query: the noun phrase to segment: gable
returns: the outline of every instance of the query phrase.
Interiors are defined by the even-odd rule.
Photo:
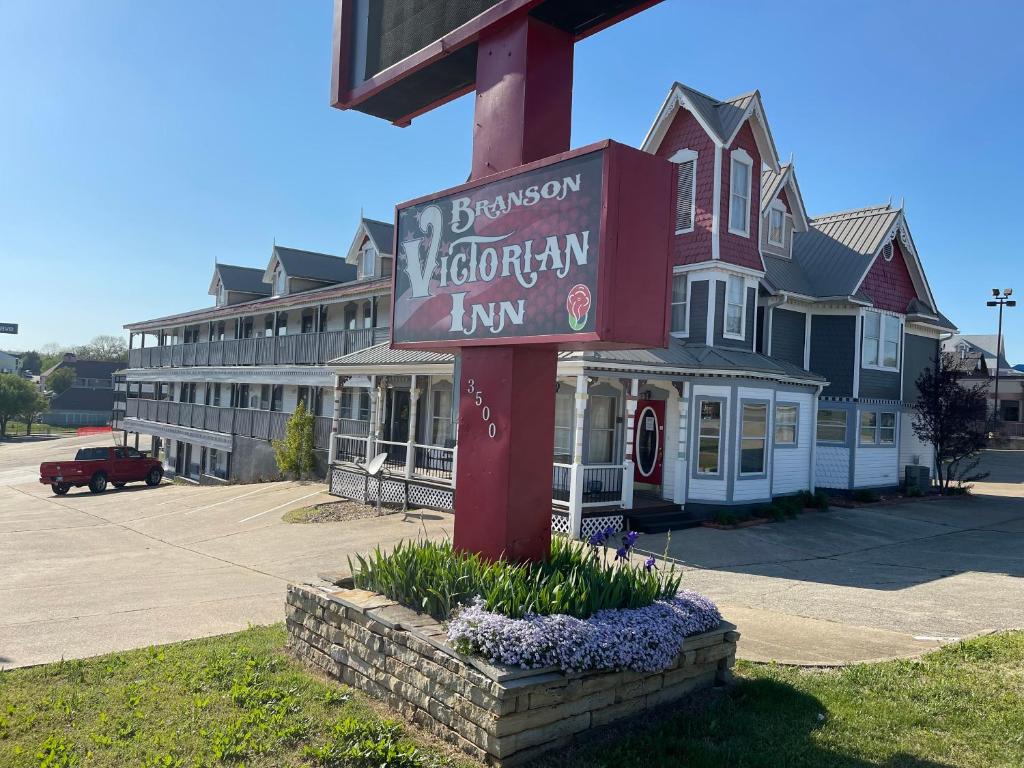
[[[900,313],[905,313],[910,302],[918,296],[898,238],[891,241],[892,257],[888,262],[880,253],[863,279],[859,292],[868,296],[877,308]],[[883,252],[888,248],[883,245]]]
[[[690,112],[680,108],[673,119],[655,155],[668,159],[681,149],[688,149],[697,152],[694,204],[693,231],[673,236],[673,262],[678,265],[706,261],[711,251],[711,236],[713,220],[714,161],[715,151],[714,141]]]

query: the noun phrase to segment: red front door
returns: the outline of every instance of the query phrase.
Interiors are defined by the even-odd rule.
[[[638,400],[634,424],[634,433],[633,458],[635,463],[634,482],[661,485],[665,435],[664,425],[665,409],[665,400]]]

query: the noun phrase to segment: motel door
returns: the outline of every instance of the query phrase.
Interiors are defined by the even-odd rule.
[[[664,436],[665,400],[638,400],[634,426],[634,459],[635,465],[634,482],[656,485],[661,485],[664,451]]]

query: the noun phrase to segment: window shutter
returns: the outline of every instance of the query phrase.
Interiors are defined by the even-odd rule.
[[[688,160],[678,164],[678,175],[676,209],[676,232],[693,229],[693,209],[695,160]]]

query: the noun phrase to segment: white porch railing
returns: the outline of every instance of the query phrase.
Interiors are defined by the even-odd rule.
[[[633,488],[633,462],[626,462],[622,464],[574,464],[554,463],[552,475],[552,505],[568,511],[570,534],[579,539],[582,526],[582,510],[588,507],[614,507],[627,508],[632,506]]]
[[[334,452],[331,456],[331,461],[347,461],[357,463],[365,463],[367,457],[381,453],[388,454],[384,465],[390,472],[408,477],[424,478],[453,485],[456,448],[381,440],[375,440],[367,436],[336,434],[333,439]]]

